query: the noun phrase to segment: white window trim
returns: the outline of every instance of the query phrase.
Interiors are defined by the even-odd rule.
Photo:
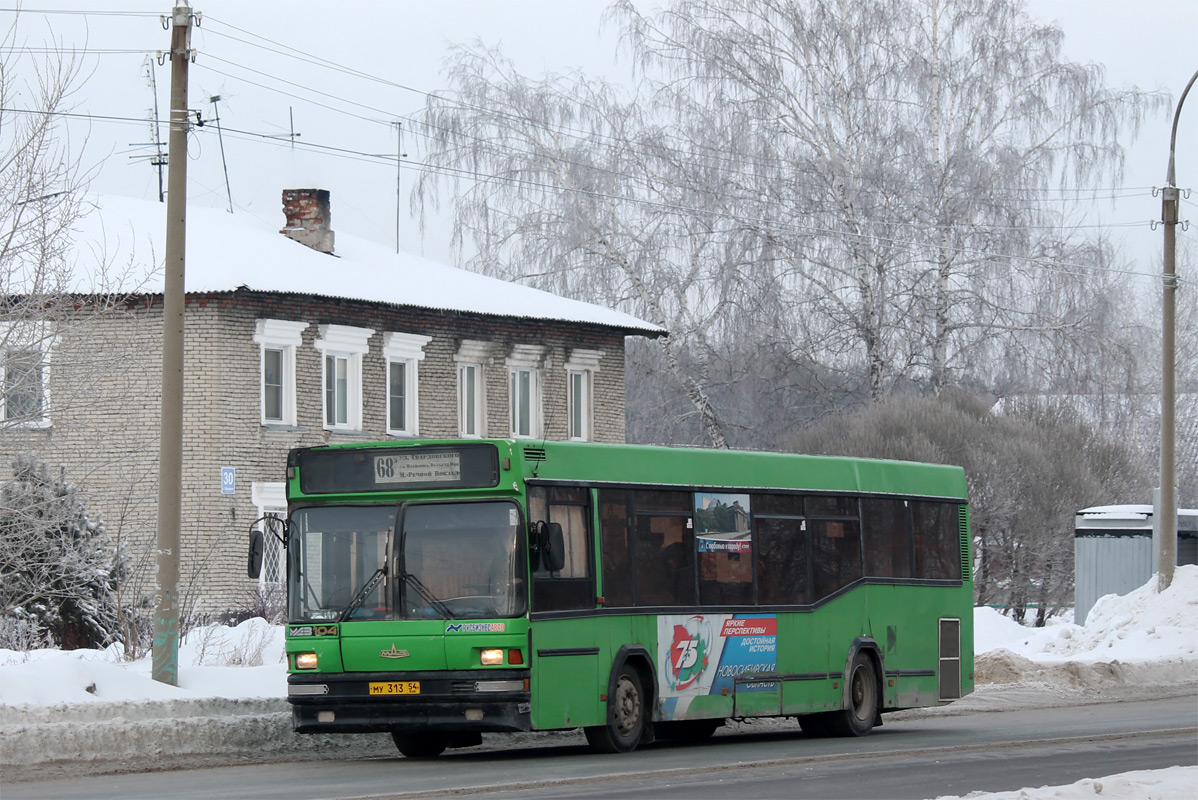
[[[302,341],[302,334],[311,323],[268,319],[257,319],[253,340],[260,345],[259,381],[260,389],[260,420],[262,425],[284,425],[297,426],[296,379],[296,352]],[[268,349],[282,349],[282,420],[267,419],[266,413],[265,357]]]
[[[543,429],[541,377],[545,360],[546,347],[539,345],[516,344],[505,361],[508,369],[509,399],[509,426],[512,438],[541,438]],[[519,434],[516,430],[516,397],[513,388],[513,376],[520,371],[528,371],[530,375],[530,422],[528,434]]]
[[[287,512],[287,502],[284,482],[253,482],[251,488],[252,501],[256,508],[256,519],[260,519],[270,513],[281,512],[280,516],[285,519]],[[273,548],[277,554],[279,567],[277,583],[266,580],[267,573],[264,568],[257,579],[260,586],[264,587],[283,586],[286,580],[286,555],[283,551],[281,543],[272,535],[264,530],[264,526],[260,523],[258,528],[264,532],[264,565],[266,561],[265,552]]]
[[[591,441],[594,437],[594,391],[595,375],[600,369],[600,364],[604,351],[585,349],[573,349],[570,353],[565,365],[567,389],[567,436],[573,441]],[[582,405],[582,433],[578,435],[570,430],[573,420],[574,394],[573,377],[576,373],[583,375],[584,395],[581,399]]]
[[[321,419],[323,428],[332,431],[361,431],[363,426],[362,396],[362,359],[369,349],[368,340],[376,332],[372,329],[330,324],[318,326],[319,337],[314,344],[321,353]],[[347,358],[347,421],[343,423],[328,423],[327,392],[327,360],[330,356]]]
[[[495,362],[497,347],[493,342],[465,339],[460,342],[459,347],[453,358],[457,366],[458,435],[467,438],[483,438],[487,432],[486,395],[486,368]],[[475,434],[467,434],[465,422],[465,398],[463,394],[462,369],[466,366],[475,367]]]
[[[419,431],[419,390],[418,363],[426,357],[423,348],[432,340],[431,336],[393,332],[385,332],[384,337],[383,351],[385,363],[385,422],[388,435],[405,436],[417,436]],[[391,427],[391,391],[390,372],[392,363],[403,363],[407,373],[405,377],[405,415],[406,427],[401,429]]]
[[[51,361],[57,335],[57,331],[52,322],[36,321],[0,323],[0,429],[46,429],[52,426],[50,415],[50,383]],[[7,379],[4,355],[10,350],[22,351],[36,349],[41,352],[40,364],[41,368],[41,417],[35,418],[10,420],[6,418],[7,410],[7,396],[5,389]],[[36,334],[28,344],[10,342],[14,337],[14,330],[29,326],[36,329]]]

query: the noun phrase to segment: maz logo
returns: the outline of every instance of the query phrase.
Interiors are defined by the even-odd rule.
[[[407,657],[411,654],[406,650],[398,650],[393,642],[389,650],[384,650],[380,652],[380,657],[391,659],[398,659]]]

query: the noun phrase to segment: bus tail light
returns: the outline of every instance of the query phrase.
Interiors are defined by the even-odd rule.
[[[518,649],[512,649],[508,651],[508,663],[511,665],[521,665],[524,663],[522,653],[522,651]]]

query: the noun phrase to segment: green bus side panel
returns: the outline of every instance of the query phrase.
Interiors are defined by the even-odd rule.
[[[612,655],[609,642],[631,633],[627,618],[594,617],[562,620],[543,620],[533,623],[532,646],[532,721],[534,729],[552,729],[600,725],[605,721],[606,703],[599,698],[606,693]]]

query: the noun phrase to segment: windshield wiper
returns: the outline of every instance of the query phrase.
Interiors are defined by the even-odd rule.
[[[400,579],[413,587],[425,603],[441,614],[443,618],[454,620],[455,616],[445,603],[436,597],[419,579],[415,574],[406,572],[400,572]]]
[[[386,574],[386,566],[385,564],[374,572],[370,578],[366,581],[354,596],[339,618],[339,622],[345,622],[356,609],[361,606],[365,599],[373,590]]]

